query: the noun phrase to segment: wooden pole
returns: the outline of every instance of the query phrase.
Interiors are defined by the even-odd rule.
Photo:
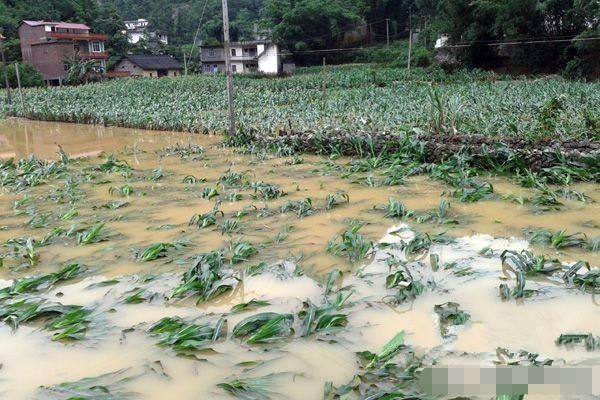
[[[15,62],[14,64],[15,68],[19,97],[20,97],[21,111],[24,112],[24,104],[22,91],[20,79],[20,74],[19,69],[18,62]]]
[[[408,60],[408,70],[410,70],[411,66],[412,45],[412,11],[410,11],[409,16],[409,41]]]
[[[325,98],[326,94],[326,59],[327,58],[323,57],[323,61],[322,78],[322,87],[323,95]]]
[[[386,18],[386,34],[387,46],[388,48],[390,44],[389,27],[389,18]]]
[[[12,100],[9,81],[8,78],[8,68],[6,64],[4,52],[4,41],[5,37],[0,34],[0,53],[1,59],[4,69],[4,73],[5,87],[7,92],[7,96],[8,104],[12,104]]]
[[[229,135],[232,137],[236,135],[235,118],[233,100],[233,86],[230,47],[229,21],[227,0],[222,0],[224,43],[225,61],[227,81],[227,95],[228,103],[229,125]]]

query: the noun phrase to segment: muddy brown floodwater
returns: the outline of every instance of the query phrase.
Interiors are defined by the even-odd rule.
[[[222,146],[220,137],[10,119],[0,122],[0,158],[57,159],[58,143],[70,157],[80,159],[69,168],[82,171],[101,164],[109,153],[133,167],[132,174],[108,173],[77,186],[78,198],[71,204],[48,195],[65,189],[64,180],[52,180],[19,193],[2,187],[0,199],[0,253],[6,253],[0,271],[0,288],[10,286],[14,280],[54,272],[66,264],[78,263],[89,267],[86,275],[43,288],[35,295],[44,301],[78,305],[94,311],[84,340],[55,342],[41,323],[22,323],[14,330],[8,320],[0,323],[0,397],[10,399],[69,397],[39,389],[119,371],[130,378],[119,383],[120,390],[147,399],[230,398],[217,384],[237,378],[272,375],[272,398],[321,399],[325,381],[338,386],[349,382],[359,369],[355,352],[366,350],[377,353],[398,331],[406,331],[406,341],[419,355],[436,354],[439,365],[493,366],[497,347],[524,350],[573,365],[599,363],[600,353],[555,345],[558,335],[571,332],[600,334],[600,301],[594,295],[553,280],[532,280],[533,288],[542,287],[538,296],[501,302],[497,286],[504,282],[499,254],[505,249],[528,250],[568,263],[583,260],[598,268],[600,253],[570,248],[531,247],[526,237],[533,230],[580,232],[593,239],[600,236],[600,185],[588,183],[573,184],[572,188],[589,196],[587,203],[567,199],[559,211],[538,212],[502,198],[507,195],[528,196],[533,192],[502,178],[491,178],[496,197],[470,204],[441,195],[448,187],[425,176],[408,179],[404,185],[371,187],[343,178],[325,158],[303,155],[301,159],[260,153],[248,155]],[[344,272],[338,287],[353,293],[346,309],[348,325],[324,337],[299,337],[269,345],[247,345],[229,336],[235,324],[252,313],[267,311],[297,314],[306,299],[320,305],[325,297],[323,279],[334,268]],[[363,262],[351,263],[326,251],[329,241],[346,230],[353,220],[365,224],[359,232],[370,241],[396,244],[409,240],[416,232],[443,233],[452,240],[433,244],[428,252],[439,256],[441,268],[416,271],[424,282],[436,282],[412,302],[388,301],[393,293],[385,284],[390,256],[403,261],[402,251],[393,246],[381,248]],[[205,302],[197,302],[197,298],[175,299],[170,296],[196,255],[222,248],[238,240],[251,242],[259,252],[238,268],[241,281],[234,291]],[[157,339],[146,332],[149,326],[164,317],[174,316],[206,322],[226,316],[229,337],[192,357],[179,357],[171,348],[157,346]],[[109,239],[84,246],[62,238],[37,249],[38,261],[24,265],[22,259],[8,257],[10,239],[32,238],[39,242],[56,227],[89,226],[101,220]],[[443,225],[385,218],[383,208],[391,196],[418,213],[435,210],[443,197],[450,201],[449,215],[459,223]],[[243,174],[249,182],[261,181],[280,187],[287,195],[267,202],[254,197],[249,187],[229,188],[217,182],[228,170]],[[225,217],[216,216],[219,224],[241,210],[264,210],[263,219],[253,213],[239,219],[239,227],[232,234],[223,233],[218,224],[204,228],[187,224],[193,215],[210,213],[217,201]],[[454,301],[472,317],[450,337],[442,337],[434,305]],[[135,252],[153,244],[187,240],[187,246],[149,263],[136,260]],[[198,157],[160,156],[159,152],[169,146],[199,144],[205,151]],[[260,263],[284,263],[290,274],[265,273],[251,276],[242,273],[245,267]],[[287,201],[312,199],[313,214],[300,217],[294,212],[277,212]],[[271,304],[256,311],[232,314],[230,307],[253,299],[267,300]],[[350,199],[327,211],[324,206],[328,194],[346,192]],[[150,294],[135,305],[123,301],[136,288]],[[205,188],[216,188],[219,195],[210,199],[201,197]],[[109,188],[133,187],[129,197]],[[147,179],[158,168],[165,175],[157,180]],[[78,212],[71,220],[58,217],[73,209]],[[114,209],[101,206],[124,201],[126,206]],[[193,176],[197,183],[184,183],[185,176]],[[232,193],[239,193],[242,199],[230,201]],[[337,159],[334,164],[345,165],[349,160]],[[32,219],[41,217],[43,223],[33,224]],[[421,262],[429,267],[429,256]]]

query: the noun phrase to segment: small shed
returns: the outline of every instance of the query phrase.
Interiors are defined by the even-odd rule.
[[[152,78],[169,76],[170,77],[182,75],[183,68],[181,64],[170,55],[127,55],[118,60],[112,72],[116,75],[122,76],[128,73],[127,76],[148,77]]]

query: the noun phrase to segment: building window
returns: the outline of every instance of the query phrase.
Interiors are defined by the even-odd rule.
[[[211,68],[210,64],[204,64],[203,66],[203,70],[205,73],[209,73],[211,72]]]
[[[92,52],[101,52],[101,43],[99,42],[92,42]]]
[[[231,66],[232,68],[232,72],[237,72],[237,64],[236,66],[235,64]]]
[[[210,48],[209,51],[209,55],[210,57],[214,57],[215,55],[215,50],[214,48]]]
[[[234,58],[236,55],[236,49],[231,49],[231,54]]]

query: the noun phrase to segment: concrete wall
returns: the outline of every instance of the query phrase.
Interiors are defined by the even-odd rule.
[[[277,74],[280,72],[281,64],[281,55],[280,57],[278,46],[274,44],[268,45],[259,44],[257,47],[258,53],[258,67],[259,71],[268,74]]]

